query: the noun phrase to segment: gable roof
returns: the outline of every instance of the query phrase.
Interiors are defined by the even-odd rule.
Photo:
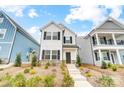
[[[94,32],[103,25],[107,22],[110,21],[114,23],[121,28],[124,29],[124,24],[123,24],[117,20],[111,17],[109,17],[100,24],[93,29],[92,30],[86,37],[90,35],[90,34]]]
[[[58,24],[53,21],[50,22],[41,28],[41,30],[43,30],[48,27],[52,24],[53,24],[62,30],[66,29],[72,33],[76,35],[76,33],[75,33],[68,28],[64,25],[61,23]]]
[[[9,22],[10,20],[16,28],[17,26],[17,31],[23,34],[26,38],[30,39],[30,40],[38,45],[40,45],[33,37],[20,26],[12,19],[4,12],[2,11],[0,11],[8,20],[9,18]],[[18,29],[19,29],[19,30],[18,31]]]

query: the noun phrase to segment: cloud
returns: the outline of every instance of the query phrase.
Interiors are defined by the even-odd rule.
[[[9,12],[15,14],[15,16],[21,17],[25,14],[23,13],[25,8],[27,7],[23,5],[12,5],[10,6],[0,6],[1,9],[7,12]]]
[[[39,32],[39,27],[38,26],[34,26],[30,28],[29,27],[28,32],[32,34],[37,32],[38,30]]]
[[[122,12],[122,6],[111,6],[113,5],[109,6],[111,5],[107,6],[108,5],[100,6],[92,5],[94,6],[79,5],[81,6],[74,6],[70,8],[70,13],[65,17],[65,21],[66,23],[70,23],[75,20],[79,20],[83,21],[87,20],[93,22],[93,26],[97,25],[101,22],[106,19],[107,15],[112,16],[114,18],[119,18]],[[108,15],[108,13],[107,9],[110,9],[111,11]]]
[[[40,15],[37,14],[35,9],[30,9],[29,12],[29,14],[28,14],[30,18],[38,17]]]

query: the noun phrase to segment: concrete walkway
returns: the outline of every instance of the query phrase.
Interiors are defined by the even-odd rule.
[[[8,63],[10,64],[0,64],[0,69],[2,69],[10,67],[15,64],[11,63]]]
[[[79,70],[79,69],[76,68],[75,64],[67,64],[67,67],[70,75],[73,79],[75,83],[74,87],[92,87],[92,86],[86,79],[83,75],[82,76]]]

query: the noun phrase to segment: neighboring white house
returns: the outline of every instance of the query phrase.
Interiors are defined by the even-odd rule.
[[[41,29],[41,40],[40,55],[40,60],[43,61],[57,61],[59,62],[63,60],[67,62],[65,63],[70,63],[75,62],[77,54],[78,48],[76,44],[76,36],[77,38],[76,34],[62,24],[56,24],[55,22],[51,22],[49,23]]]
[[[121,23],[114,19],[110,17],[106,20],[100,25],[91,31],[87,36],[83,37],[78,37],[77,40],[77,44],[79,47],[79,51],[80,57],[81,57],[83,62],[85,63],[97,65],[101,65],[102,61],[105,61],[110,62],[114,64],[124,64],[124,25],[121,24]]]

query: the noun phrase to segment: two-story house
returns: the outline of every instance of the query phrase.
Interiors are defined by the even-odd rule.
[[[79,37],[77,41],[80,48],[79,52],[80,56],[82,59],[84,63],[92,64],[97,65],[101,65],[102,60],[103,61],[110,62],[114,64],[124,64],[124,25],[119,22],[116,20],[110,17],[108,18],[101,24],[91,31],[87,36],[83,37]]]
[[[62,24],[58,24],[54,22],[50,22],[41,29],[41,40],[40,55],[40,60],[43,61],[54,61],[59,62],[64,60],[65,61],[67,62],[65,63],[72,63],[76,61],[76,59],[78,48],[76,44],[76,36],[77,38],[76,34]]]
[[[12,19],[6,14],[2,11],[0,11],[0,59],[1,59],[6,63],[14,62],[17,54],[20,53],[21,53],[22,62],[24,63],[28,62],[28,55],[31,51],[35,51],[37,54],[38,56],[39,52],[40,44],[28,33],[21,27]]]

